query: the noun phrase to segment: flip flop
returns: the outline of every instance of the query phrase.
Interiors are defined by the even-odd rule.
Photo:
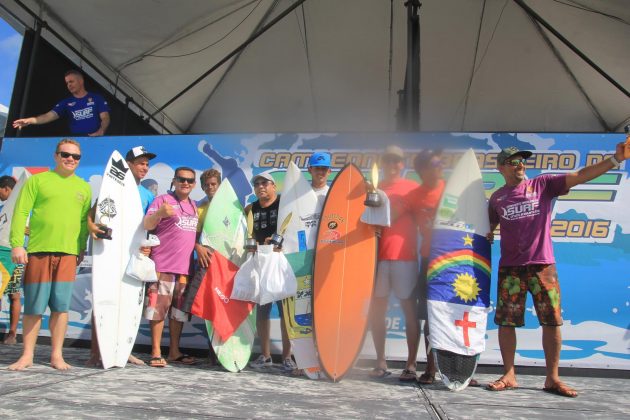
[[[417,374],[415,370],[405,369],[404,369],[399,377],[399,381],[404,382],[413,382],[417,380]]]
[[[572,398],[578,397],[578,392],[563,383],[555,384],[550,387],[544,387],[542,391],[556,395]]]
[[[148,366],[153,367],[159,368],[163,368],[167,366],[167,362],[164,358],[160,356],[161,357],[152,357],[149,361]]]
[[[185,354],[181,354],[180,356],[175,359],[169,359],[168,362],[170,363],[186,365],[192,365],[196,363],[197,362],[195,358],[189,355]]]
[[[435,381],[435,376],[436,375],[425,372],[418,377],[417,382],[420,384],[426,385],[430,385],[434,383]]]
[[[369,374],[370,379],[382,379],[387,377],[391,375],[392,372],[389,371],[383,368],[377,367],[378,368],[374,368]]]
[[[486,389],[490,391],[498,392],[517,389],[519,387],[515,386],[511,386],[501,379],[489,383],[486,387]]]

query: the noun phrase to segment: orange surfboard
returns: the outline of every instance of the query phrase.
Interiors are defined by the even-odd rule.
[[[359,169],[353,163],[345,166],[335,179],[328,193],[320,219],[315,251],[313,279],[313,322],[315,339],[321,367],[324,373],[335,382],[340,380],[352,367],[362,347],[368,323],[369,309],[373,291],[376,263],[376,238],[374,228],[360,221],[360,217],[365,207],[363,203],[366,195],[365,179]]]

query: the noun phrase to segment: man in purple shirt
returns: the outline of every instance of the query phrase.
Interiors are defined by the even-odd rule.
[[[533,152],[522,151],[515,147],[509,147],[502,150],[497,157],[498,169],[507,183],[490,196],[489,205],[490,231],[487,236],[491,242],[494,238],[493,232],[499,225],[501,232],[501,257],[499,265],[495,322],[499,327],[498,337],[504,366],[504,374],[497,380],[488,384],[487,390],[500,391],[517,388],[514,364],[516,345],[515,327],[523,326],[527,290],[532,294],[542,332],[547,374],[543,390],[552,393],[568,397],[576,397],[578,393],[560,380],[558,369],[562,341],[560,327],[563,323],[560,304],[560,290],[557,276],[550,232],[553,201],[557,196],[567,194],[572,187],[589,181],[618,166],[624,159],[624,148],[630,149],[630,145],[619,143],[613,156],[593,165],[585,167],[576,172],[559,175],[541,175],[532,179],[525,179],[525,162]]]
[[[184,321],[189,320],[189,315],[183,311],[184,297],[189,275],[193,250],[195,245],[198,220],[196,204],[189,196],[195,185],[196,174],[192,168],[180,167],[175,170],[173,181],[174,190],[155,198],[150,206],[144,219],[144,227],[158,236],[161,244],[152,248],[151,257],[155,263],[158,281],[150,284],[147,291],[144,315],[150,322],[152,342],[152,353],[149,365],[153,367],[163,367],[168,364],[161,354],[161,340],[166,316],[169,316],[170,341],[168,363],[194,364],[195,359],[180,352],[179,343]]]

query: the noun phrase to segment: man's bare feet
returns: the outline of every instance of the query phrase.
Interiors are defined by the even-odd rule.
[[[13,334],[8,334],[5,338],[3,342],[3,344],[8,345],[13,345],[17,344],[17,340],[15,335]]]
[[[9,366],[8,369],[14,371],[19,371],[24,370],[32,366],[33,364],[33,358],[31,357],[23,356],[14,363]]]
[[[51,357],[51,367],[52,367],[58,370],[67,370],[71,369],[71,365],[67,364],[63,358],[64,357],[58,356],[60,357]]]
[[[132,354],[131,353],[128,359],[128,363],[139,366],[144,366],[145,364],[146,363],[142,360],[136,357]]]
[[[89,359],[86,361],[85,366],[88,367],[102,367],[101,359],[99,354],[91,354]]]

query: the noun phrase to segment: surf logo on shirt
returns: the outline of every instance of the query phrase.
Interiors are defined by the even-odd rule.
[[[507,220],[516,220],[536,216],[540,214],[539,202],[537,198],[532,200],[530,200],[518,203],[511,204],[501,208],[502,212],[502,217]]]
[[[181,215],[183,216],[179,216],[179,220],[178,221],[175,225],[179,228],[184,231],[191,231],[196,232],[198,222],[198,218],[195,216],[193,217],[185,215]]]
[[[99,218],[101,223],[106,223],[108,222],[117,215],[116,204],[114,200],[109,197],[105,198],[105,199],[98,203],[98,208],[100,216]]]
[[[77,121],[93,118],[93,111],[92,107],[88,107],[82,109],[71,111],[74,120]]]

